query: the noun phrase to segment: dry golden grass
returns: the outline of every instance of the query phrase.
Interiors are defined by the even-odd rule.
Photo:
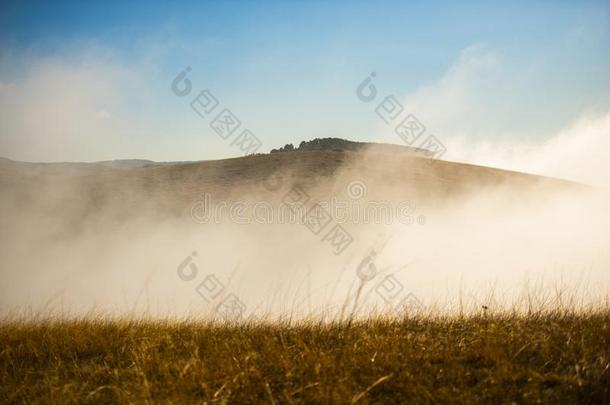
[[[233,403],[474,403],[610,403],[610,312],[606,309],[582,314],[559,312],[525,316],[512,314],[476,315],[465,317],[433,317],[323,324],[311,322],[294,325],[256,323],[237,325],[174,321],[112,321],[98,320],[25,322],[5,321],[0,328],[0,401],[10,403]]]

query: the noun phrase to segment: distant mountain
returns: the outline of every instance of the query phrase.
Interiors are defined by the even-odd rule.
[[[114,160],[95,162],[97,164],[107,167],[121,169],[128,169],[142,167],[161,164],[150,160],[138,159],[121,159],[119,160]]]
[[[119,170],[140,168],[152,166],[156,166],[180,164],[194,163],[190,161],[178,162],[157,162],[149,160],[139,159],[123,159],[93,162],[29,162],[17,161],[2,157],[0,157],[0,167],[11,169],[19,170],[26,173],[33,174],[45,172],[46,174],[53,173],[63,174],[76,173],[87,173],[102,170],[115,169]]]
[[[367,148],[374,148],[376,152],[397,153],[407,153],[418,156],[432,156],[431,152],[425,149],[393,144],[366,142],[360,142],[352,141],[340,138],[316,138],[310,141],[302,141],[296,149],[292,144],[288,144],[278,149],[272,149],[269,153],[321,150],[339,150],[358,151]]]

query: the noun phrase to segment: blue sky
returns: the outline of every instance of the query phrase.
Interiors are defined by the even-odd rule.
[[[155,2],[4,2],[0,7],[0,155],[21,160],[44,161],[86,161],[122,158],[145,158],[157,160],[194,160],[238,156],[240,151],[218,136],[189,106],[191,97],[179,98],[170,91],[171,80],[188,65],[194,93],[207,88],[263,142],[262,152],[288,143],[331,135],[358,140],[402,142],[374,113],[375,105],[359,101],[354,91],[369,73],[376,72],[375,84],[382,96],[394,95],[440,139],[447,141],[536,143],[549,139],[585,115],[604,115],[610,110],[610,3],[606,2],[432,2],[273,2],[257,1],[197,2],[174,4]]]

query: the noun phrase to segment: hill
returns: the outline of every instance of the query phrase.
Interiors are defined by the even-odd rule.
[[[193,202],[200,198],[202,192],[212,193],[220,198],[237,197],[270,200],[281,198],[278,193],[263,186],[269,178],[281,178],[285,190],[295,183],[310,190],[322,198],[344,192],[346,185],[355,180],[362,182],[374,198],[395,201],[402,199],[416,199],[420,204],[443,205],[477,190],[495,187],[507,187],[520,196],[543,189],[557,189],[580,186],[570,182],[521,173],[447,161],[437,161],[408,154],[389,153],[382,151],[338,151],[314,150],[251,156],[210,161],[159,164],[148,161],[125,164],[75,163],[47,163],[41,164],[14,162],[0,164],[0,205],[6,212],[23,211],[30,206],[41,212],[50,213],[71,221],[101,211],[107,207],[120,207],[120,216],[126,218],[138,213],[145,204],[159,217],[187,216]],[[72,208],[59,212],[54,208],[59,206]]]

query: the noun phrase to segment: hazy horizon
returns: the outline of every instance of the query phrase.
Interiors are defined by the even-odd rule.
[[[598,175],[569,173],[561,165],[595,166],[609,162],[610,80],[610,8],[607,2],[503,3],[492,6],[479,1],[458,5],[448,2],[433,4],[388,1],[380,5],[365,2],[343,7],[342,2],[281,3],[276,1],[231,3],[195,2],[176,7],[157,2],[148,4],[144,14],[138,2],[121,2],[121,6],[95,4],[27,2],[6,2],[0,8],[0,155],[19,161],[99,161],[136,158],[157,161],[189,161],[241,156],[241,152],[213,131],[209,119],[200,117],[189,105],[201,90],[210,90],[221,108],[228,108],[261,142],[261,151],[313,138],[338,137],[361,141],[400,143],[401,139],[374,111],[385,96],[393,96],[447,147],[446,159],[577,180],[596,185],[609,183]],[[357,86],[373,73],[378,98],[372,103],[363,102],[356,97]],[[172,81],[187,68],[193,91],[186,97],[177,96],[172,89]]]

